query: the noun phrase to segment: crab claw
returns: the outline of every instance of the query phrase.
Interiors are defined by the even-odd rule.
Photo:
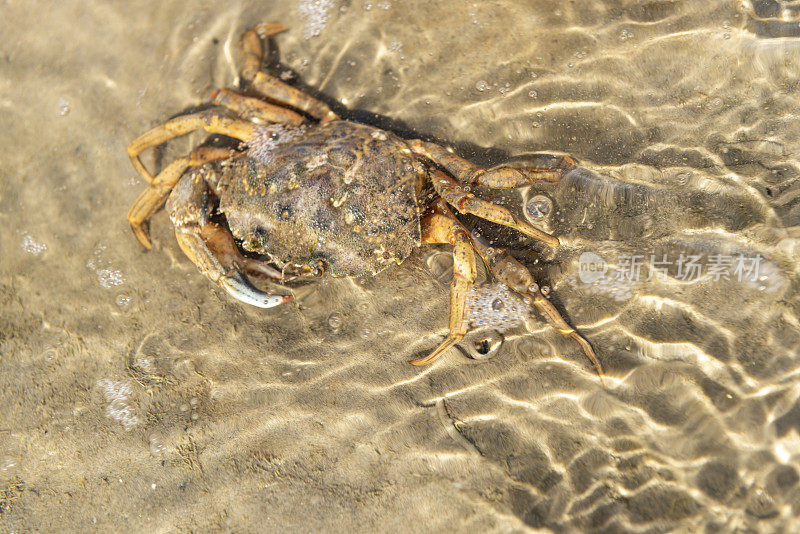
[[[292,300],[292,295],[275,295],[266,293],[259,290],[252,286],[245,276],[238,272],[229,276],[221,277],[218,282],[232,297],[242,302],[262,308],[269,308],[274,307]]]

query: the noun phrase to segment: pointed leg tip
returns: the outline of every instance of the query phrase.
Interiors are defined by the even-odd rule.
[[[138,242],[147,250],[152,250],[152,245],[148,231],[142,226],[135,225],[131,225],[131,229]]]
[[[542,231],[531,225],[523,221],[514,218],[514,224],[517,229],[526,235],[544,243],[552,248],[559,247],[561,243],[558,237],[552,235]]]
[[[320,119],[320,124],[324,124],[332,121],[339,120],[339,116],[335,113],[333,111],[329,111],[325,116]]]
[[[262,38],[286,31],[290,28],[281,23],[264,23],[259,25],[255,28],[258,33]]]
[[[417,367],[425,366],[431,363],[438,358],[443,351],[441,346],[435,350],[427,356],[406,361],[410,364]]]
[[[410,360],[407,362],[415,366],[423,366],[433,362],[435,360],[449,348],[457,343],[464,335],[457,335],[455,336],[451,336],[447,338],[432,352],[428,356],[421,358]]]

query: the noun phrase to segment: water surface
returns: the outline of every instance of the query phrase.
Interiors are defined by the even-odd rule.
[[[294,530],[435,530],[764,531],[791,531],[800,511],[800,321],[798,292],[800,15],[796,3],[764,1],[455,2],[304,0],[292,2],[95,2],[4,2],[0,7],[0,249],[0,523],[5,531],[45,530],[252,531],[267,527]],[[268,311],[241,306],[203,278],[179,250],[165,214],[153,218],[153,251],[140,250],[123,216],[143,186],[124,153],[131,139],[180,112],[208,102],[213,89],[237,83],[237,36],[263,20],[289,25],[271,58],[273,72],[353,111],[352,116],[445,143],[477,164],[489,166],[532,153],[570,153],[582,166],[555,186],[483,194],[523,216],[529,202],[542,194],[554,207],[541,225],[561,237],[564,246],[551,252],[478,220],[464,220],[488,239],[508,246],[530,266],[555,303],[594,346],[609,375],[605,389],[578,348],[497,286],[480,286],[472,297],[477,333],[426,369],[405,362],[434,348],[446,330],[451,261],[445,247],[423,248],[401,266],[366,280],[328,279],[296,291],[297,303]],[[195,133],[144,159],[154,169],[179,156],[205,138]],[[501,297],[503,313],[488,304]]]

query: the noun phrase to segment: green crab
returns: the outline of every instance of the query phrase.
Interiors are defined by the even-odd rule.
[[[392,132],[340,118],[328,105],[261,70],[264,39],[287,29],[279,24],[262,24],[244,33],[241,39],[243,58],[242,79],[246,82],[247,92],[223,89],[213,92],[213,108],[172,119],[138,137],[126,149],[136,170],[150,184],[136,200],[126,216],[135,235],[144,248],[151,248],[147,220],[166,203],[181,249],[204,275],[242,302],[269,309],[292,299],[290,295],[261,292],[250,283],[247,274],[264,276],[277,283],[308,273],[354,276],[373,275],[404,260],[420,245],[445,243],[453,246],[454,277],[451,289],[449,331],[445,340],[427,356],[409,362],[417,366],[430,363],[467,334],[469,322],[466,311],[467,296],[476,279],[476,254],[482,258],[492,275],[511,289],[526,296],[555,329],[576,341],[602,377],[602,367],[590,344],[571,327],[542,292],[528,269],[503,249],[488,247],[474,237],[454,215],[453,210],[505,225],[556,248],[560,240],[518,219],[507,208],[482,200],[470,191],[473,187],[514,188],[540,183],[554,183],[577,165],[569,156],[553,157],[542,166],[479,168],[439,145],[416,139],[403,139]],[[240,140],[239,148],[201,147],[168,165],[155,177],[140,162],[141,152],[198,129]]]

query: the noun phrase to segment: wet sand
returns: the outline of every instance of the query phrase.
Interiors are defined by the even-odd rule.
[[[800,509],[800,301],[798,297],[800,238],[799,142],[800,14],[793,4],[773,2],[451,2],[432,8],[427,2],[302,0],[295,2],[4,2],[0,7],[0,377],[0,531],[320,531],[324,530],[441,531],[773,532],[795,530]],[[439,140],[477,164],[488,166],[533,152],[572,154],[582,165],[555,186],[479,192],[522,216],[533,199],[543,195],[553,210],[536,224],[560,237],[564,246],[548,251],[508,231],[465,217],[465,223],[527,262],[556,305],[593,345],[608,374],[605,389],[577,346],[502,289],[487,282],[472,297],[474,333],[431,366],[419,369],[405,363],[435,348],[446,332],[451,263],[447,247],[424,247],[400,266],[364,280],[327,279],[296,290],[296,303],[266,311],[240,305],[201,276],[181,252],[163,211],[152,220],[153,250],[145,253],[131,235],[124,214],[143,187],[124,151],[131,139],[176,114],[207,102],[214,88],[236,84],[239,34],[262,21],[281,21],[291,29],[277,38],[272,71],[347,107],[354,117]],[[206,138],[194,133],[143,159],[157,169]]]

